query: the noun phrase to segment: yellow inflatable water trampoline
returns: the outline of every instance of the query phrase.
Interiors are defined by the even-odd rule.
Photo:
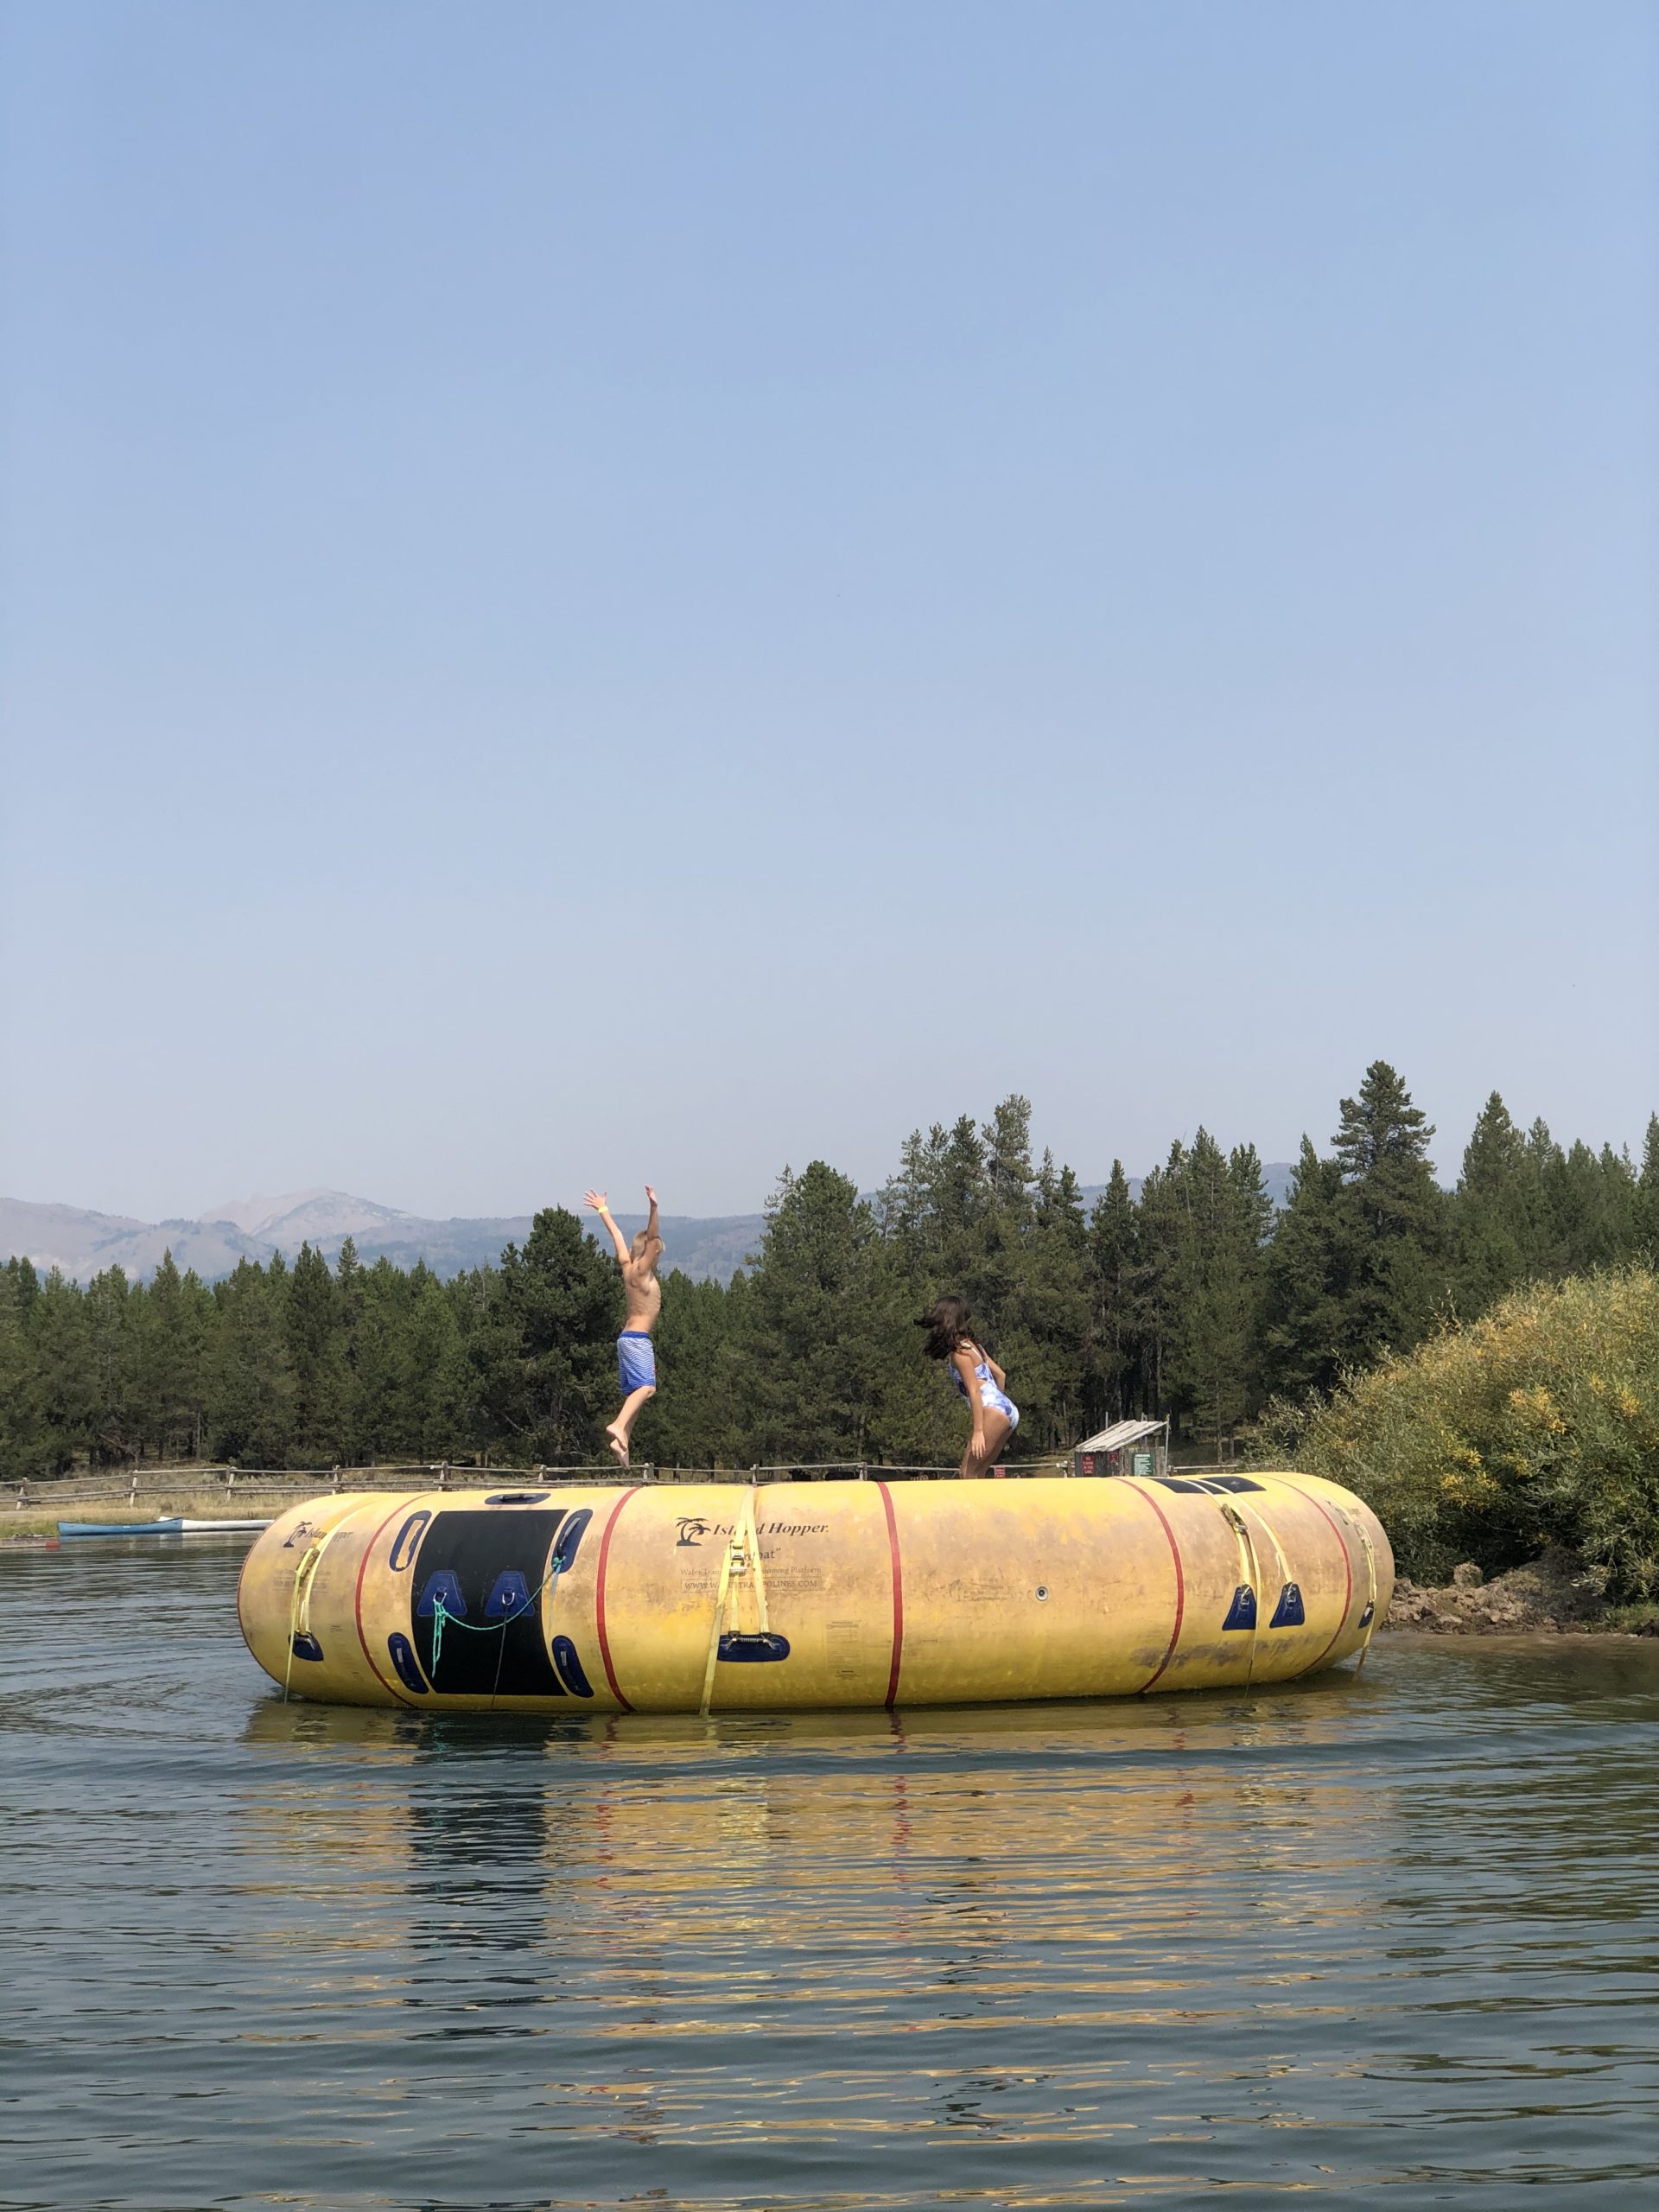
[[[291,1694],[330,1701],[422,1709],[641,1712],[874,1707],[1108,1696],[1286,1681],[1362,1653],[1393,1589],[1393,1559],[1382,1525],[1357,1497],[1311,1474],[1024,1478],[998,1481],[586,1484],[327,1496],[290,1510],[251,1549],[238,1592],[241,1630],[256,1660]]]

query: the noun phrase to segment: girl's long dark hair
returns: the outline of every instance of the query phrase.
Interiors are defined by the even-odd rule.
[[[917,1319],[916,1325],[928,1331],[925,1349],[929,1357],[937,1360],[947,1360],[966,1342],[981,1350],[967,1303],[958,1296],[948,1294],[941,1297]]]

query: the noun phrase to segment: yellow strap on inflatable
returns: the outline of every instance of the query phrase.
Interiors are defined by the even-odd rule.
[[[722,1561],[716,1592],[699,1709],[700,1718],[709,1719],[721,1638],[728,1629],[740,1626],[737,1617],[741,1591],[746,1585],[753,1591],[758,1633],[769,1633],[768,1608],[755,1511],[757,1486],[752,1483],[746,1490]]]
[[[352,1509],[323,1534],[315,1539],[296,1563],[290,1611],[289,1639],[283,1683],[283,1702],[289,1698],[296,1636],[309,1632],[310,1602],[317,1569],[327,1547],[340,1529],[365,1510],[366,1502]]]
[[[1280,1574],[1281,1588],[1298,1580],[1292,1575],[1285,1553],[1273,1528],[1263,1516],[1253,1512],[1240,1502],[1236,1510],[1247,1516],[1265,1535],[1272,1548]]]
[[[722,1557],[715,1597],[699,1708],[700,1718],[707,1719],[709,1716],[720,1638],[723,1629],[728,1594],[734,1566],[741,1562],[741,1518],[733,1531]]]
[[[1356,1668],[1356,1675],[1362,1671],[1371,1638],[1376,1628],[1378,1590],[1376,1554],[1371,1537],[1362,1523],[1350,1521],[1363,1546],[1368,1567],[1368,1618]]]
[[[1363,1548],[1367,1562],[1368,1588],[1364,1630],[1355,1672],[1361,1673],[1376,1623],[1378,1588],[1376,1552],[1371,1537],[1363,1522],[1351,1515],[1339,1499],[1332,1497],[1326,1502],[1340,1520],[1344,1527],[1352,1532]]]
[[[757,1509],[758,1488],[752,1484],[747,1495],[745,1510],[747,1542],[756,1604],[758,1633],[764,1636],[769,1634],[769,1618],[764,1567],[758,1530]]]
[[[1244,1580],[1248,1582],[1253,1595],[1249,1653],[1247,1669],[1246,1687],[1253,1682],[1254,1667],[1257,1649],[1263,1599],[1257,1555],[1249,1528],[1237,1508],[1229,1501],[1221,1501],[1221,1511],[1233,1529],[1239,1545],[1241,1563],[1245,1567]]]
[[[289,1700],[295,1642],[300,1630],[300,1616],[302,1595],[308,1601],[310,1583],[327,1541],[326,1537],[314,1540],[296,1562],[291,1599],[286,1662],[283,1682],[283,1703]]]

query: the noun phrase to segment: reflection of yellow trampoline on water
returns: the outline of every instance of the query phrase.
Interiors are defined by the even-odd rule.
[[[1393,1560],[1381,1524],[1353,1494],[1309,1474],[920,1483],[871,1479],[810,1483],[569,1484],[550,1476],[531,1488],[327,1496],[288,1511],[253,1545],[238,1600],[244,1635],[260,1665],[293,1694],[334,1702],[453,1709],[701,1711],[911,1706],[1100,1696],[1285,1681],[1362,1653],[1392,1591]]]

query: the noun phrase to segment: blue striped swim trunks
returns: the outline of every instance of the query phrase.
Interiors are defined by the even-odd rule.
[[[657,1381],[653,1346],[651,1337],[645,1332],[626,1331],[618,1337],[617,1344],[620,1382],[625,1395],[644,1387],[654,1388]]]

